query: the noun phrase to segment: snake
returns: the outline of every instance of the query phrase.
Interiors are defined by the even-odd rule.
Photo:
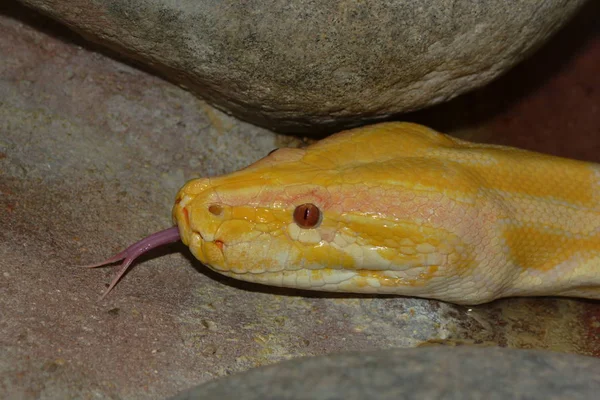
[[[493,144],[478,144],[443,134],[422,125],[405,122],[385,122],[339,132],[303,148],[279,148],[244,169],[221,176],[192,179],[177,192],[172,212],[175,226],[147,237],[106,260],[85,267],[96,267],[123,261],[103,297],[110,292],[136,258],[152,248],[181,240],[198,260],[216,272],[236,279],[268,285],[321,291],[394,295],[432,299],[456,304],[475,305],[506,297],[525,296],[564,296],[600,300],[600,165]]]

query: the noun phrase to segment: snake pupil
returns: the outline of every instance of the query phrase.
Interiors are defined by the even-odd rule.
[[[320,222],[321,218],[321,214],[319,208],[315,205],[311,203],[307,203],[298,206],[295,208],[293,216],[295,223],[301,228],[307,229],[316,227]]]

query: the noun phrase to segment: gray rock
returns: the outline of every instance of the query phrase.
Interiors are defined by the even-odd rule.
[[[155,0],[19,0],[25,4],[40,10],[65,23],[89,39],[146,64],[222,108],[241,118],[272,129],[291,132],[305,132],[309,129],[349,126],[362,119],[378,119],[445,101],[469,90],[484,85],[522,59],[552,34],[583,4],[585,0],[509,1],[431,0],[426,2],[405,0],[366,2],[351,1],[279,0],[249,0],[244,2],[203,0],[185,1]]]
[[[172,398],[173,400],[211,399],[228,400],[276,399],[347,400],[377,399],[381,400],[414,399],[551,399],[595,399],[600,391],[600,360],[596,358],[551,352],[470,347],[456,348],[433,347],[431,348],[399,349],[364,353],[360,352],[299,359],[252,370],[248,372],[209,382]]]

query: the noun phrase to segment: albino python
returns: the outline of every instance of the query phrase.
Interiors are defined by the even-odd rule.
[[[327,291],[390,294],[430,298],[460,304],[477,304],[508,296],[569,296],[600,299],[600,165],[500,146],[477,144],[453,138],[419,125],[407,123],[384,123],[341,132],[303,149],[281,148],[243,170],[224,176],[191,180],[178,192],[173,209],[175,227],[154,234],[101,263],[87,266],[94,267],[125,260],[105,294],[106,296],[136,257],[153,247],[181,239],[201,262],[222,274],[242,280],[270,285]]]

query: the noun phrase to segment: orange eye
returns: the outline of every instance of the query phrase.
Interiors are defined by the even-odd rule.
[[[218,216],[222,214],[223,210],[221,206],[217,204],[213,204],[208,207],[208,211],[212,214],[216,216]]]
[[[311,203],[307,203],[298,206],[295,208],[293,216],[295,223],[301,228],[307,229],[312,228],[318,226],[321,220],[321,213],[318,207]]]

